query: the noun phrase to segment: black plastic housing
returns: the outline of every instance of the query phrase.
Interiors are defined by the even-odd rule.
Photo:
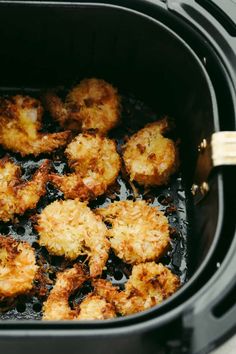
[[[182,140],[182,167],[188,192],[191,186],[197,158],[197,147],[201,140],[219,129],[235,129],[234,95],[235,83],[234,70],[231,65],[232,58],[226,61],[214,47],[197,28],[191,27],[191,17],[184,6],[175,8],[172,2],[163,3],[155,1],[116,1],[114,5],[120,5],[125,8],[108,4],[77,3],[7,2],[0,1],[0,39],[1,43],[0,72],[2,90],[12,88],[47,88],[62,84],[67,85],[89,76],[98,76],[114,83],[118,88],[133,92],[161,113],[168,113],[176,118],[178,131]],[[217,321],[214,316],[206,316],[210,325],[218,329],[214,331],[202,331],[203,314],[209,314],[219,299],[209,288],[216,288],[216,292],[231,288],[230,281],[234,279],[233,258],[235,223],[229,216],[228,190],[224,195],[224,181],[229,181],[228,175],[219,171],[211,177],[209,194],[201,203],[195,206],[189,201],[189,217],[190,227],[189,258],[191,262],[191,277],[189,282],[171,298],[159,307],[134,316],[103,322],[70,323],[64,322],[45,323],[39,322],[0,322],[0,340],[2,351],[8,353],[25,353],[34,346],[35,353],[65,353],[68,347],[71,353],[120,353],[124,352],[147,353],[188,353],[207,352],[221,336],[235,327],[235,319],[227,315],[227,330],[220,332],[222,317]],[[221,232],[226,220],[230,220],[227,230],[227,245],[223,253],[219,248],[226,231]],[[201,13],[200,6],[191,2],[192,10]],[[222,274],[227,268],[229,276],[226,285]],[[208,58],[205,69],[199,58]],[[217,271],[216,263],[224,261],[221,269]],[[227,101],[222,104],[221,94],[226,95]],[[226,111],[227,119],[221,120]],[[231,176],[236,172],[232,170]]]

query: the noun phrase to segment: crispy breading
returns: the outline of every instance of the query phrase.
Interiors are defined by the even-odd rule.
[[[102,216],[103,220],[110,223],[112,227],[108,231],[108,235],[110,239],[111,246],[117,256],[126,262],[132,264],[136,264],[157,259],[161,257],[168,247],[170,239],[169,234],[169,227],[168,220],[160,210],[156,207],[149,206],[145,201],[120,201],[112,203],[105,208],[96,209],[96,213]]]
[[[81,303],[78,309],[72,309],[69,305],[69,298],[75,290],[79,289],[88,278],[80,264],[76,264],[73,268],[65,270],[64,272],[58,274],[56,282],[47,299],[43,306],[43,320],[90,320],[95,319],[100,320],[115,317],[115,311],[113,305],[109,303],[103,298],[97,295],[90,293]]]
[[[121,165],[120,158],[116,150],[116,145],[114,141],[105,137],[100,136],[96,134],[83,133],[78,135],[66,148],[65,153],[68,159],[69,166],[75,172],[68,175],[61,176],[56,174],[51,174],[50,177],[51,181],[63,192],[66,198],[78,198],[81,200],[87,200],[92,199],[104,193],[110,185],[114,183],[119,173]]]
[[[73,200],[67,200],[65,201],[59,200],[52,203],[47,206],[38,217],[38,224],[36,227],[40,237],[39,241],[40,245],[45,246],[51,254],[65,257],[72,260],[76,259],[79,255],[87,255],[89,259],[90,274],[92,277],[101,274],[108,258],[108,255],[110,244],[107,238],[107,231],[106,227],[102,221],[100,216],[96,215],[88,208],[86,203],[77,199]]]
[[[69,305],[69,296],[84,283],[88,278],[80,264],[76,264],[70,269],[65,270],[64,272],[58,273],[57,277],[56,282],[47,299],[43,306],[43,320],[68,320],[75,319],[77,313],[76,310],[72,310]]]
[[[165,118],[161,120],[147,125],[129,138],[125,145],[123,147],[123,157],[126,169],[131,181],[136,181],[141,185],[149,186],[162,185],[168,183],[170,176],[175,173],[178,167],[178,151],[176,145],[172,140],[165,137],[163,135],[168,129],[168,119]]]
[[[93,279],[92,281],[92,285],[94,289],[94,293],[102,298],[103,298],[108,302],[112,304],[112,305],[116,307],[117,305],[118,298],[121,293],[124,293],[124,291],[120,292],[118,286],[114,286],[110,281],[100,278],[97,279]]]
[[[9,236],[8,237],[0,235],[0,298],[1,300],[7,297],[14,297],[21,294],[28,292],[33,286],[33,281],[35,277],[38,268],[36,264],[35,254],[33,249],[28,243],[24,242],[19,242],[15,240]]]
[[[82,201],[86,201],[91,200],[96,198],[96,196],[93,192],[93,190],[91,190],[83,183],[83,179],[82,178],[79,174],[75,173],[66,174],[64,175],[60,175],[55,173],[51,173],[49,176],[50,180],[57,188],[63,192],[65,199],[74,199],[78,198]]]
[[[36,156],[42,153],[48,153],[66,144],[70,135],[70,131],[67,131],[55,133],[40,133],[42,116],[43,114],[43,109],[40,101],[30,97],[17,95],[8,99],[0,99],[0,144],[6,149],[11,151],[20,153],[22,157],[33,153]]]
[[[11,220],[15,214],[23,214],[27,209],[31,209],[35,208],[41,196],[46,193],[46,183],[48,179],[48,173],[50,165],[48,159],[43,163],[35,173],[30,181],[23,181],[21,178],[21,170],[19,165],[15,164],[9,157],[5,157],[0,160],[0,220],[3,220],[5,222]]]
[[[133,267],[131,276],[125,286],[125,290],[120,292],[109,282],[102,279],[93,280],[94,293],[99,295],[107,301],[115,306],[117,312],[123,315],[130,315],[142,311],[159,304],[165,299],[177,291],[180,285],[180,281],[178,277],[172,273],[169,269],[162,265],[161,263],[157,264],[153,262],[142,263]]]
[[[82,131],[94,130],[103,135],[116,126],[119,120],[120,110],[120,99],[115,88],[110,84],[102,80],[94,78],[82,80],[79,85],[75,86],[68,94],[64,104],[62,101],[55,93],[51,92],[46,93],[44,98],[46,107],[51,114],[53,118],[57,120],[64,128],[81,132]]]
[[[78,320],[103,320],[116,317],[115,309],[113,305],[109,303],[103,298],[99,296],[92,293],[91,293],[81,302],[79,315],[77,317]]]
[[[160,303],[174,293],[178,288],[180,284],[179,278],[175,275],[167,268],[161,264],[157,264],[152,262],[137,265],[133,267],[132,273],[128,281],[125,286],[125,296],[122,292],[118,295],[117,306],[118,310],[122,315],[126,315],[142,311]]]

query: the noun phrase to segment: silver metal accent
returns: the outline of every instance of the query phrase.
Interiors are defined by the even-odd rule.
[[[207,182],[203,182],[200,186],[200,191],[202,195],[203,195],[207,194],[209,190],[209,186]]]
[[[191,188],[191,191],[193,195],[196,195],[197,191],[198,193],[199,187],[197,184],[193,184]]]
[[[207,147],[207,140],[205,139],[204,138],[198,147],[198,151],[200,152],[203,152]]]

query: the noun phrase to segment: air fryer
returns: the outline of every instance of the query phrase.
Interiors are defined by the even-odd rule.
[[[213,138],[220,131],[233,131],[235,127],[235,26],[232,20],[217,10],[217,17],[209,1],[176,1],[106,1],[102,3],[80,2],[23,2],[0,1],[0,28],[1,50],[0,63],[1,95],[17,92],[38,95],[44,90],[62,85],[67,88],[85,77],[100,77],[114,84],[122,95],[125,107],[131,96],[148,106],[161,117],[166,114],[175,120],[177,134],[181,141],[180,149],[181,171],[169,188],[163,188],[156,197],[157,203],[161,204],[159,196],[172,193],[178,206],[182,205],[186,213],[179,213],[177,229],[182,229],[182,247],[176,242],[172,256],[177,258],[177,265],[171,261],[169,266],[181,273],[183,284],[179,291],[161,304],[141,313],[105,321],[60,321],[45,322],[35,319],[33,308],[26,317],[14,311],[2,317],[0,323],[0,340],[3,351],[9,353],[24,353],[33,348],[34,352],[63,353],[68,349],[72,353],[119,353],[123,352],[148,353],[206,353],[235,330],[235,272],[234,268],[236,241],[234,236],[235,226],[234,186],[235,170],[230,159],[227,167],[215,162]],[[146,120],[137,114],[137,127],[142,126]],[[124,112],[123,119],[130,119]],[[205,140],[208,148],[201,145]],[[226,143],[234,144],[234,140]]]

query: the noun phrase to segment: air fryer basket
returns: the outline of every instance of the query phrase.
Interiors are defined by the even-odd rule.
[[[185,201],[178,201],[187,211],[187,217],[178,214],[185,235],[187,251],[186,258],[189,280],[176,294],[159,306],[139,314],[107,321],[67,322],[39,322],[31,320],[15,321],[13,317],[0,322],[0,340],[3,350],[9,353],[18,347],[18,352],[23,353],[34,344],[37,351],[64,353],[69,344],[71,353],[78,353],[78,345],[81,353],[109,353],[108,348],[112,347],[112,353],[128,352],[149,353],[159,350],[164,353],[184,352],[185,342],[188,353],[191,330],[195,324],[201,327],[200,316],[193,320],[192,296],[204,289],[199,290],[216,271],[216,261],[222,260],[217,252],[222,241],[222,227],[225,222],[225,207],[224,182],[228,180],[227,174],[216,171],[209,180],[209,191],[199,203],[194,204],[190,189],[193,183],[198,157],[198,147],[202,140],[220,129],[218,111],[218,94],[204,66],[190,47],[182,39],[160,22],[134,10],[111,5],[82,3],[22,3],[0,2],[0,32],[1,48],[0,65],[1,93],[25,92],[36,96],[40,90],[61,85],[67,87],[85,77],[100,77],[115,84],[128,102],[131,94],[147,105],[160,117],[166,113],[176,119],[177,133],[181,140],[181,175],[185,189]],[[173,181],[171,190],[163,189],[158,196],[176,191],[175,198],[179,197],[177,181]],[[161,14],[164,6],[155,4],[155,12],[159,5]],[[142,118],[138,118],[137,125],[142,126]],[[210,316],[207,323],[216,324]],[[202,294],[204,308],[207,298]],[[181,190],[179,196],[181,199],[184,194]],[[202,310],[201,301],[198,310]],[[219,113],[223,112],[220,104]],[[228,246],[232,237],[229,235]],[[231,269],[232,263],[227,265]],[[203,344],[207,344],[206,337]]]

